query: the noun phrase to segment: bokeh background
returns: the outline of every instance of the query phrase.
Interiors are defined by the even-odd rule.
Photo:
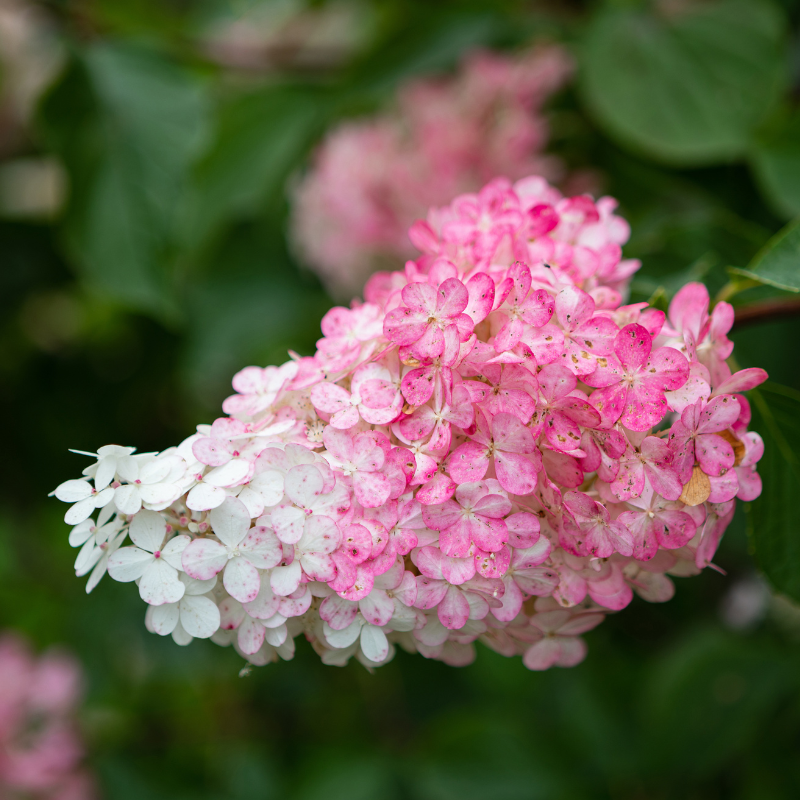
[[[704,280],[715,294],[800,210],[800,4],[794,0],[526,1],[304,0],[0,0],[0,385],[3,425],[0,512],[0,627],[23,632],[38,648],[63,643],[85,664],[88,695],[79,718],[102,793],[113,800],[267,800],[470,800],[479,798],[764,799],[797,797],[800,772],[800,609],[762,580],[749,535],[791,490],[735,517],[715,561],[723,571],[677,581],[677,596],[664,606],[635,601],[587,636],[590,656],[577,668],[537,674],[486,649],[464,670],[403,653],[372,675],[356,662],[342,669],[322,666],[307,646],[295,658],[241,675],[237,653],[197,640],[186,649],[145,632],[142,605],[128,588],[106,579],[90,597],[74,576],[62,506],[45,495],[85,465],[69,447],[91,450],[111,442],[161,451],[215,418],[234,371],[247,364],[283,363],[287,349],[312,353],[321,317],[333,302],[290,240],[290,198],[324,136],[339,124],[391,109],[408,79],[451,74],[475,47],[514,52],[535,42],[559,42],[577,63],[577,75],[544,107],[551,130],[547,151],[595,192],[615,195],[634,231],[625,255],[643,259],[632,296],[662,306],[686,280]],[[800,446],[799,317],[761,311],[733,329],[739,366],[763,366],[779,384],[784,443]],[[772,301],[781,312],[793,306],[791,293],[760,286],[735,295],[739,307]],[[800,573],[780,548],[784,591],[799,596]],[[800,538],[790,503],[781,512]]]

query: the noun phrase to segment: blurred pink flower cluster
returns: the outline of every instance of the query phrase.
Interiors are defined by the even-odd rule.
[[[466,58],[455,77],[437,79],[425,78],[410,83],[400,92],[394,111],[366,120],[346,123],[333,130],[318,148],[311,170],[294,191],[293,238],[303,259],[316,271],[334,296],[347,299],[359,293],[371,272],[414,256],[406,231],[415,219],[433,207],[445,204],[458,194],[475,190],[497,175],[514,180],[533,173],[552,179],[560,176],[559,160],[542,154],[548,139],[548,126],[541,109],[546,99],[562,86],[572,72],[572,61],[563,49],[553,45],[535,47],[515,57],[480,51]]]
[[[137,582],[149,629],[185,645],[197,636],[234,646],[254,664],[293,656],[295,636],[305,635],[326,664],[343,664],[353,655],[370,667],[391,659],[395,645],[457,666],[472,661],[475,640],[536,670],[577,664],[586,652],[579,635],[630,603],[635,592],[650,602],[668,601],[675,589],[668,575],[689,576],[709,565],[738,498],[752,500],[762,488],[754,466],[764,451],[759,434],[748,432],[749,406],[742,393],[767,378],[757,367],[730,373],[732,306],[720,302],[711,310],[706,287],[690,283],[675,296],[666,314],[643,303],[623,305],[628,280],[640,265],[621,256],[629,231],[612,198],[564,197],[539,176],[515,182],[498,179],[415,222],[409,235],[421,254],[401,271],[378,273],[365,285],[365,302],[327,312],[316,354],[275,367],[248,367],[235,375],[224,416],[164,453],[135,455],[130,447],[102,447],[81,480],[66,481],[54,493],[67,503],[78,574],[90,573],[89,590],[107,569],[114,580]]]
[[[0,639],[0,797],[6,800],[90,800],[96,797],[94,782],[82,765],[84,748],[74,717],[81,695],[81,670],[73,659],[63,654],[49,652],[36,659],[22,639],[5,633]]]

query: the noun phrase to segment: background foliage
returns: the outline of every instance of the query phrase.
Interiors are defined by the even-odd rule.
[[[800,319],[784,312],[800,289],[800,235],[795,227],[770,240],[800,210],[799,5],[795,0],[687,0],[578,2],[359,0],[89,0],[35,4],[0,3],[0,348],[5,476],[0,507],[0,610],[3,626],[24,630],[38,643],[66,642],[88,666],[89,696],[83,723],[108,798],[468,799],[473,798],[790,798],[800,777],[800,614],[791,601],[758,583],[756,567],[769,575],[773,589],[800,601],[800,542],[795,501],[800,489],[800,381],[796,356]],[[661,304],[688,279],[703,280],[744,310],[734,335],[739,366],[764,366],[774,380],[752,399],[758,429],[767,441],[763,497],[734,520],[716,560],[727,576],[712,571],[678,584],[677,597],[664,607],[636,601],[589,636],[590,657],[578,668],[538,674],[486,650],[463,671],[403,654],[372,676],[356,663],[342,670],[321,666],[309,651],[241,678],[236,654],[199,641],[184,649],[145,632],[139,600],[108,580],[89,598],[73,575],[61,509],[44,495],[83,464],[67,447],[94,448],[112,441],[156,450],[183,439],[198,420],[211,421],[237,367],[282,362],[287,348],[310,353],[329,300],[286,245],[286,188],[326,129],[340,120],[381,108],[406,77],[451,69],[475,45],[512,48],[535,38],[562,40],[579,59],[579,79],[552,104],[553,148],[574,168],[591,167],[633,225],[627,255],[644,259],[634,296]],[[35,47],[19,48],[2,25],[9,8],[33,20]]]

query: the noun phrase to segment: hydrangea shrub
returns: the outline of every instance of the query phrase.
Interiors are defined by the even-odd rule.
[[[94,800],[98,795],[93,777],[84,765],[85,748],[77,720],[77,710],[82,698],[83,675],[79,664],[67,654],[51,651],[39,657],[34,656],[26,642],[13,633],[0,634],[0,791],[0,796],[9,800],[28,797],[32,800]]]
[[[223,403],[224,416],[163,453],[137,454],[133,448],[109,445],[95,452],[81,479],[65,481],[54,493],[67,503],[78,576],[88,575],[87,592],[104,576],[138,585],[148,630],[184,645],[198,637],[234,647],[254,665],[292,657],[297,636],[305,637],[326,664],[344,665],[353,655],[368,667],[387,663],[397,646],[456,666],[471,663],[477,641],[536,670],[576,665],[587,653],[581,635],[630,603],[635,593],[652,602],[667,601],[675,590],[670,576],[690,576],[709,566],[738,499],[753,500],[762,490],[756,466],[764,448],[760,436],[747,430],[751,409],[742,393],[766,379],[763,369],[729,370],[733,308],[723,301],[711,308],[706,287],[693,282],[677,292],[666,314],[643,303],[624,305],[627,283],[640,264],[621,255],[630,231],[611,198],[564,197],[539,176],[516,181],[496,180],[415,222],[409,233],[420,254],[400,271],[376,274],[367,282],[363,301],[328,311],[314,357],[293,357],[281,367],[246,367],[233,378],[234,394]]]

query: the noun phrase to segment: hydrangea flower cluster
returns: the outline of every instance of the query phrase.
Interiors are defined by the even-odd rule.
[[[409,83],[399,93],[393,110],[368,119],[346,123],[333,130],[320,145],[310,171],[294,190],[293,239],[304,260],[320,276],[333,296],[347,299],[359,293],[370,274],[414,256],[406,231],[416,218],[466,192],[473,192],[499,174],[514,180],[534,173],[553,179],[560,176],[560,161],[543,153],[550,132],[542,108],[547,98],[562,86],[572,72],[572,62],[566,52],[556,45],[541,45],[514,56],[479,51],[466,58],[455,76],[442,79],[423,78]]]
[[[232,645],[255,665],[293,656],[295,638],[302,633],[326,664],[345,664],[353,655],[369,667],[387,662],[397,646],[456,666],[473,660],[475,640],[536,670],[578,664],[587,652],[580,635],[630,603],[635,592],[648,601],[667,601],[675,591],[669,576],[693,575],[708,566],[734,510],[735,498],[753,500],[761,489],[755,466],[764,449],[759,435],[747,430],[751,411],[742,393],[767,378],[763,369],[729,370],[733,309],[724,301],[711,310],[705,286],[690,283],[674,297],[667,315],[642,303],[624,306],[625,284],[640,264],[620,257],[629,230],[611,198],[563,197],[538,176],[516,182],[497,180],[414,223],[409,234],[422,253],[401,271],[375,274],[365,286],[365,300],[327,312],[316,354],[272,368],[247,367],[237,374],[222,417],[170,450],[142,455],[114,444],[100,449],[82,479],[65,482],[54,493],[67,503],[78,576],[89,574],[88,591],[103,575],[138,584],[149,630],[186,645],[194,636]]]
[[[46,653],[39,658],[34,657],[25,642],[13,634],[4,634],[0,639],[0,794],[4,799],[25,798],[32,800],[90,800],[96,796],[94,781],[89,773],[83,768],[84,748],[75,720],[75,711],[81,697],[82,674],[79,665],[69,656],[54,652]]]

